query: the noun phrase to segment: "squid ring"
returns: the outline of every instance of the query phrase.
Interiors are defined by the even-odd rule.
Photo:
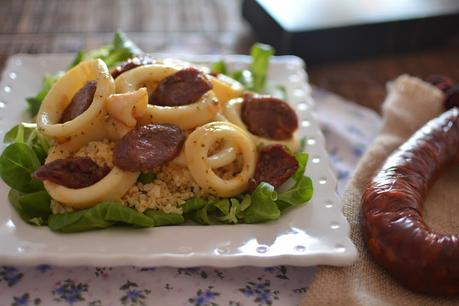
[[[229,197],[237,195],[248,189],[249,179],[254,175],[257,154],[255,145],[248,135],[241,129],[232,123],[224,122],[212,122],[199,127],[189,135],[185,143],[185,155],[190,173],[199,186],[211,194],[223,197]],[[230,179],[222,179],[213,171],[211,162],[209,160],[208,154],[209,150],[214,143],[221,139],[227,141],[232,144],[234,148],[242,154],[243,160],[242,170],[237,175]]]
[[[49,181],[44,181],[44,186],[51,197],[64,205],[77,209],[82,209],[91,207],[102,201],[109,200],[119,200],[136,182],[140,172],[135,172],[123,171],[115,166],[104,178],[92,185],[87,187],[75,189],[66,187]],[[45,164],[58,159],[68,157],[72,151],[66,143],[52,148],[49,153]]]
[[[141,124],[158,123],[171,123],[182,129],[190,129],[208,122],[212,121],[219,109],[219,101],[212,90],[203,95],[197,102],[188,105],[176,106],[161,106],[148,104],[144,116],[138,120]],[[151,90],[163,79],[178,71],[178,68],[161,64],[154,64],[150,65],[146,65],[135,68],[124,73],[117,78],[115,84],[117,93],[122,93],[136,90],[141,87],[147,87]]]
[[[106,114],[105,107],[106,99],[115,91],[114,82],[105,63],[101,59],[94,60],[84,61],[68,71],[51,89],[43,101],[37,116],[37,126],[42,133],[53,138],[59,143],[71,141],[74,146],[78,147],[90,141],[105,138],[105,124],[104,119]],[[64,111],[77,91],[85,85],[85,83],[92,80],[96,80],[96,91],[92,102],[87,110],[72,120],[64,123],[59,123],[61,117]]]
[[[226,142],[225,141],[224,147],[218,152],[213,155],[208,157],[208,161],[211,168],[214,169],[225,166],[233,162],[237,157],[237,153],[235,148]],[[179,166],[187,167],[187,162],[185,154],[184,149],[182,149],[179,155],[173,160],[171,162]]]

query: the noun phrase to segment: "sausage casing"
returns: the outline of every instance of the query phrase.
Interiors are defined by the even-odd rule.
[[[442,233],[434,231],[425,223],[422,213],[422,206],[429,188],[442,169],[459,161],[459,110],[454,108],[429,122],[417,132],[388,158],[377,175],[371,181],[362,196],[362,231],[369,251],[377,263],[384,267],[388,272],[405,286],[417,292],[439,295],[459,295],[459,235]]]

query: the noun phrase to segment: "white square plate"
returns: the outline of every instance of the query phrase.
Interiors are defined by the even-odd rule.
[[[289,100],[299,115],[301,134],[307,137],[306,151],[311,155],[306,173],[313,179],[314,193],[312,200],[307,204],[288,211],[277,221],[264,224],[199,226],[188,225],[143,229],[118,228],[74,234],[59,234],[51,232],[47,227],[34,227],[23,222],[7,200],[8,187],[1,181],[0,186],[0,264],[102,265],[107,266],[127,265],[146,266],[213,266],[228,267],[248,265],[255,266],[287,265],[304,266],[319,265],[349,265],[357,258],[357,252],[349,237],[349,226],[342,213],[342,204],[336,193],[336,179],[329,166],[324,140],[313,114],[309,88],[302,60],[292,56],[274,57],[271,62],[269,78],[272,83],[286,86]],[[15,55],[10,58],[3,73],[0,88],[0,137],[19,121],[31,121],[27,115],[25,98],[36,94],[40,87],[43,74],[66,68],[73,55]],[[223,56],[232,70],[247,67],[249,56]],[[210,63],[222,57],[214,56],[189,56],[180,58],[203,64]]]

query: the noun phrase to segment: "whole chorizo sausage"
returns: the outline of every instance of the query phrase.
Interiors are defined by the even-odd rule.
[[[459,161],[459,110],[454,108],[427,123],[387,159],[379,173],[372,179],[362,196],[362,229],[364,239],[373,258],[404,286],[417,292],[438,295],[459,295],[459,235],[441,233],[433,230],[423,221],[422,206],[429,188],[442,169]]]

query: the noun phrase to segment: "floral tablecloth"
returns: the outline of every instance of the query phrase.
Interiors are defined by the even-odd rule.
[[[77,267],[67,268],[44,265],[32,267],[4,266],[0,265],[0,305],[28,306],[35,305],[83,305],[87,306],[116,305],[157,305],[161,306],[192,305],[206,306],[211,305],[297,305],[313,279],[315,269],[289,266],[279,266],[263,268],[248,267],[227,269],[205,267],[187,268],[179,268],[99,267]],[[325,136],[332,166],[338,176],[338,192],[341,193],[358,160],[376,134],[382,119],[375,113],[332,94],[315,88],[312,95],[316,103],[315,109]]]

